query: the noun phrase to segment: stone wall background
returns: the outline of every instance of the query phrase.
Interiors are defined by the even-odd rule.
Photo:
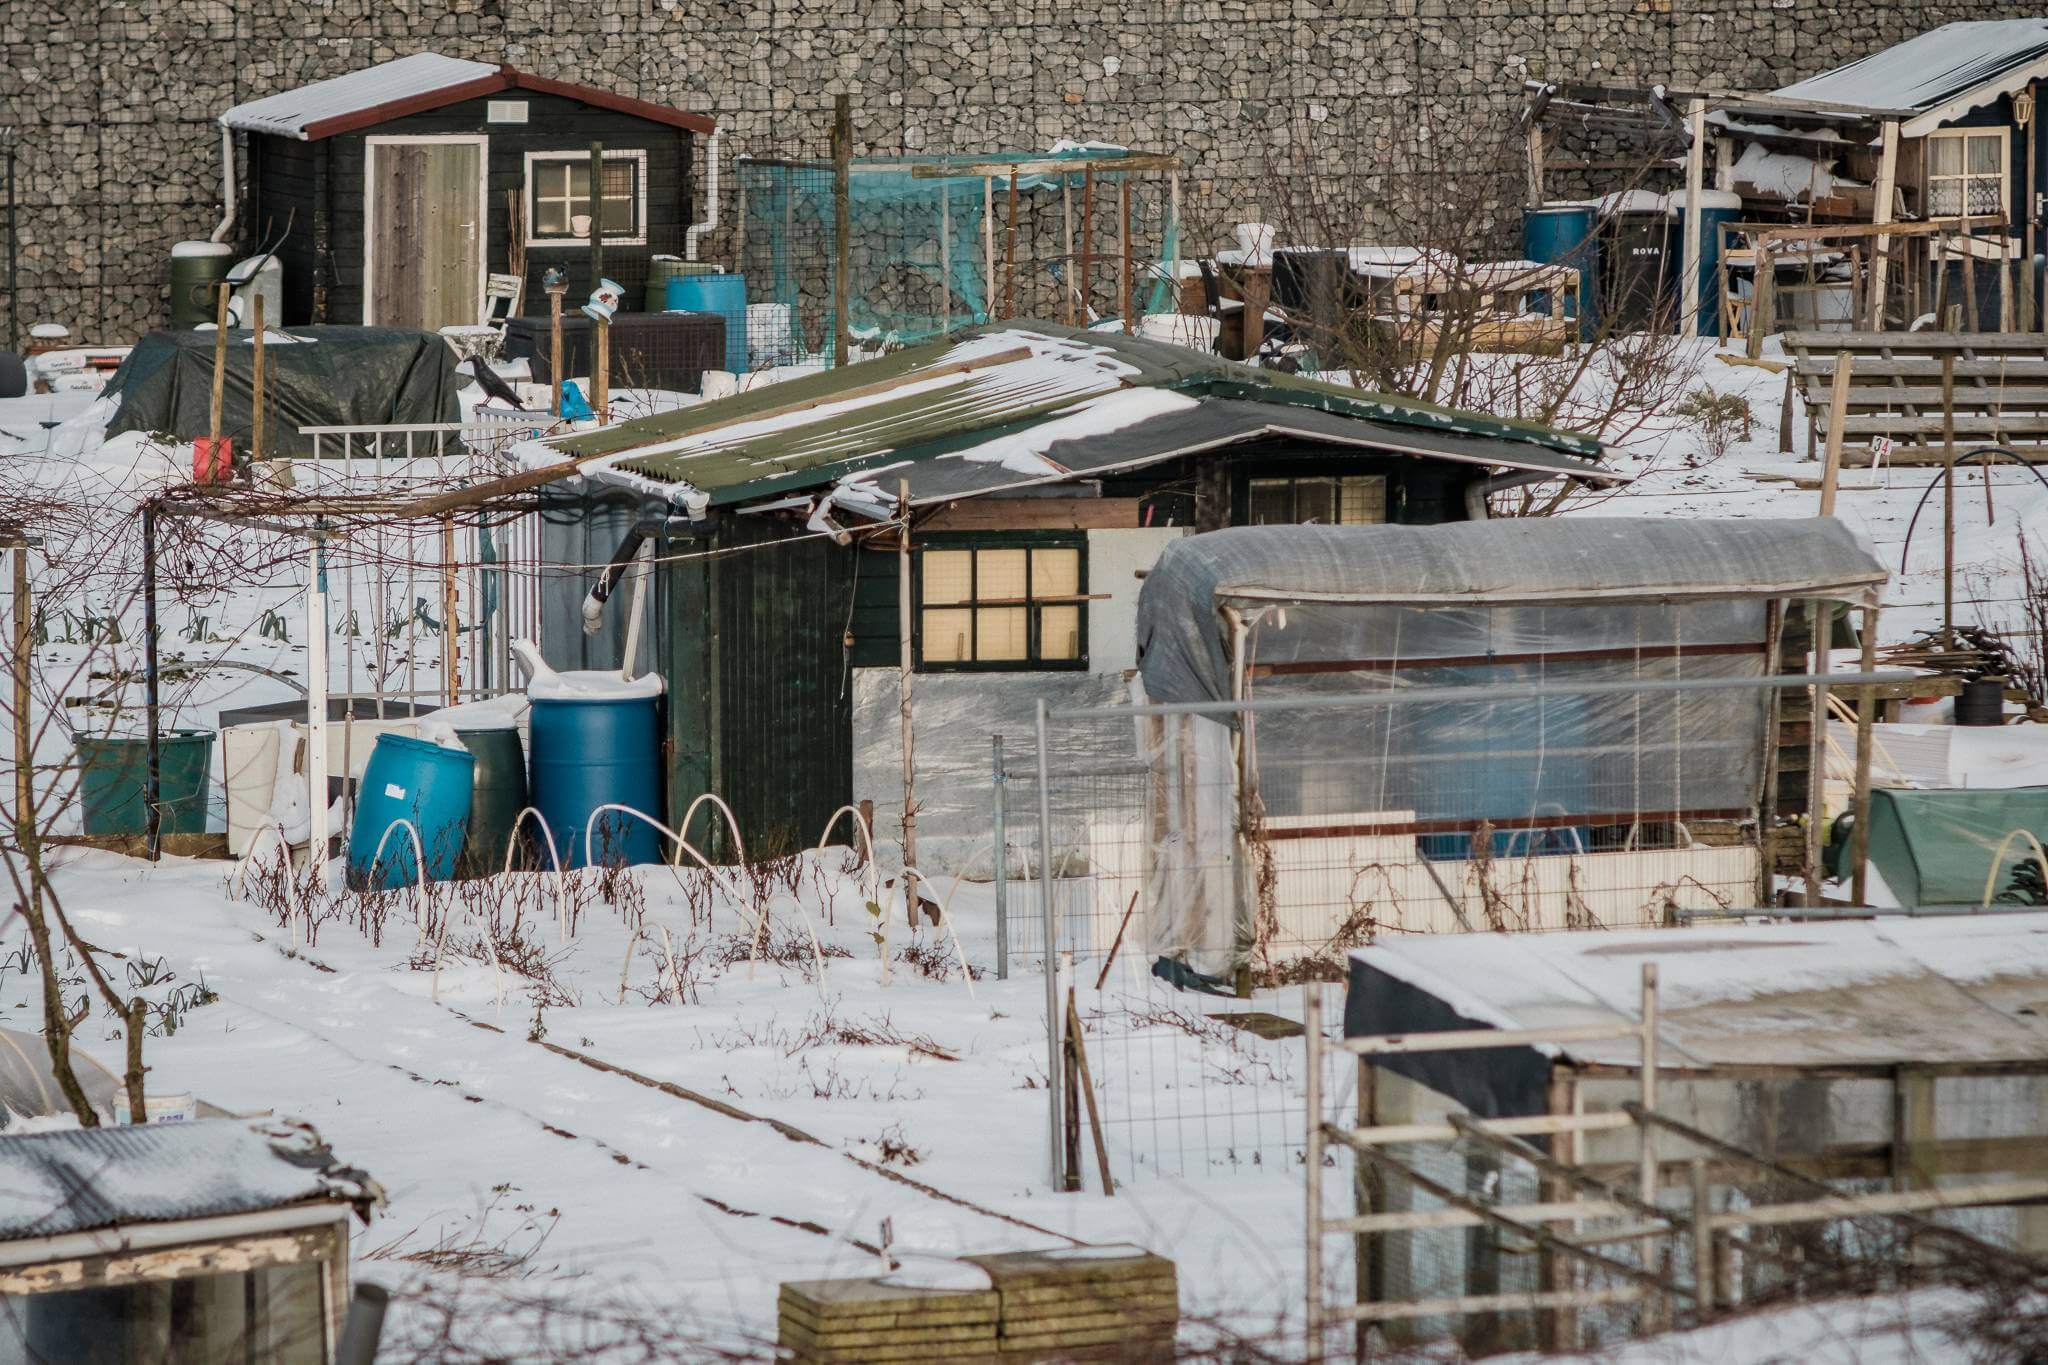
[[[1586,76],[1766,90],[1954,20],[2020,17],[2039,10],[2031,0],[1138,0],[1116,8],[1070,0],[754,0],[102,0],[8,0],[0,9],[0,125],[18,129],[20,321],[60,321],[85,340],[122,343],[166,318],[169,243],[208,234],[220,214],[217,113],[233,104],[419,50],[500,62],[710,114],[723,125],[722,154],[823,155],[833,94],[854,94],[856,150],[864,155],[1038,148],[1061,136],[1180,151],[1187,157],[1186,212],[1196,246],[1224,243],[1231,222],[1280,213],[1297,129],[1312,133],[1316,172],[1356,187],[1363,229],[1375,203],[1416,189],[1374,172],[1414,145],[1417,129],[1466,130],[1461,155],[1520,156],[1497,145],[1524,75]],[[1472,204],[1474,232],[1504,229],[1513,203]]]

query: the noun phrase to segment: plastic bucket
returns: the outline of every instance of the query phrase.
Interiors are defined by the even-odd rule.
[[[403,820],[417,831],[429,879],[446,880],[453,877],[462,848],[471,805],[476,759],[468,750],[447,748],[415,738],[385,733],[379,737],[365,770],[347,850],[346,879],[351,890],[387,890],[411,885],[420,876],[412,839],[402,828],[384,837]]]
[[[172,245],[170,261],[170,324],[173,329],[188,330],[217,320],[217,286],[225,280],[233,262],[234,249],[228,244],[205,241],[185,241]]]
[[[749,368],[746,287],[744,277],[736,274],[697,274],[672,277],[667,292],[668,311],[707,312],[720,314],[725,320],[725,369],[737,373],[747,373]]]
[[[643,821],[615,811],[599,816],[593,828],[594,855],[584,847],[584,833],[593,813],[606,804],[621,805],[659,820],[662,812],[658,697],[552,698],[531,694],[531,776],[533,803],[549,825],[565,868],[596,862],[641,864],[661,861],[661,835]]]
[[[1954,723],[1958,726],[1982,727],[2003,725],[2004,721],[2004,699],[2005,679],[1987,678],[1965,681],[1956,699],[1954,709]]]
[[[88,835],[122,835],[146,833],[147,739],[130,737],[80,737],[75,741],[79,758],[83,832]],[[207,786],[214,737],[211,731],[179,730],[160,734],[159,779],[160,832],[167,834],[196,834],[205,832],[207,820]]]

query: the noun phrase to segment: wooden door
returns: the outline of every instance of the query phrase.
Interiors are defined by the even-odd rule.
[[[370,144],[370,197],[366,323],[427,330],[478,322],[484,240],[482,181],[486,147],[482,140],[454,142],[374,142]]]

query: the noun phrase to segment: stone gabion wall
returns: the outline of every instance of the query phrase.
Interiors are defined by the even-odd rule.
[[[1042,147],[1059,137],[1103,139],[1187,156],[1186,215],[1197,246],[1223,242],[1233,221],[1279,215],[1303,178],[1355,185],[1364,227],[1379,204],[1418,192],[1384,169],[1412,152],[1421,127],[1455,139],[1463,157],[1519,157],[1501,136],[1524,76],[1589,77],[1768,90],[1953,20],[2027,16],[2035,0],[1145,0],[1114,8],[1068,0],[770,0],[103,0],[9,0],[0,19],[0,126],[17,129],[21,322],[60,321],[85,340],[122,343],[166,319],[169,243],[208,235],[220,214],[218,113],[233,104],[422,49],[516,66],[714,115],[723,128],[722,154],[822,155],[833,94],[854,94],[856,147],[862,154],[928,154]],[[1514,203],[1472,204],[1474,230],[1506,230]]]

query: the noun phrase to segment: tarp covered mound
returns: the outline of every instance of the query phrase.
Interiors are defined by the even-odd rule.
[[[1154,702],[1226,701],[1232,694],[1229,627],[1219,609],[1312,608],[1292,615],[1325,618],[1314,606],[1352,608],[1327,614],[1326,629],[1288,631],[1290,657],[1348,659],[1444,657],[1424,638],[1368,639],[1393,623],[1360,607],[1392,607],[1412,625],[1417,612],[1481,609],[1489,619],[1483,628],[1498,633],[1507,608],[1540,609],[1545,618],[1533,627],[1548,643],[1525,642],[1531,652],[1620,641],[1571,639],[1583,632],[1608,633],[1618,609],[1808,597],[1875,606],[1887,572],[1854,532],[1835,519],[1733,520],[1580,518],[1519,518],[1432,526],[1244,527],[1191,536],[1168,546],[1144,581],[1136,617],[1139,660],[1146,695]],[[1499,639],[1451,653],[1500,654]],[[1262,662],[1273,655],[1263,640],[1252,651]],[[1560,620],[1558,608],[1578,608],[1575,621]],[[1626,636],[1640,640],[1637,611]],[[1690,618],[1697,630],[1707,618],[1696,612]]]
[[[1990,880],[1993,901],[2009,886],[2020,861],[2034,856],[2034,845],[2022,836],[2005,843],[2007,834],[2021,829],[2048,844],[2048,787],[2000,789],[1873,790],[1868,857],[1902,906],[1982,905],[1994,855],[2000,858],[1999,874]]]
[[[299,427],[459,422],[458,379],[452,350],[435,334],[405,329],[344,326],[312,326],[272,331],[265,347],[266,391],[265,455],[311,455],[313,438],[300,435]],[[215,334],[210,331],[155,331],[140,340],[106,388],[120,403],[106,434],[141,431],[188,441],[209,433]],[[253,412],[253,333],[237,328],[229,333],[223,391],[222,430],[241,452],[249,441]]]

